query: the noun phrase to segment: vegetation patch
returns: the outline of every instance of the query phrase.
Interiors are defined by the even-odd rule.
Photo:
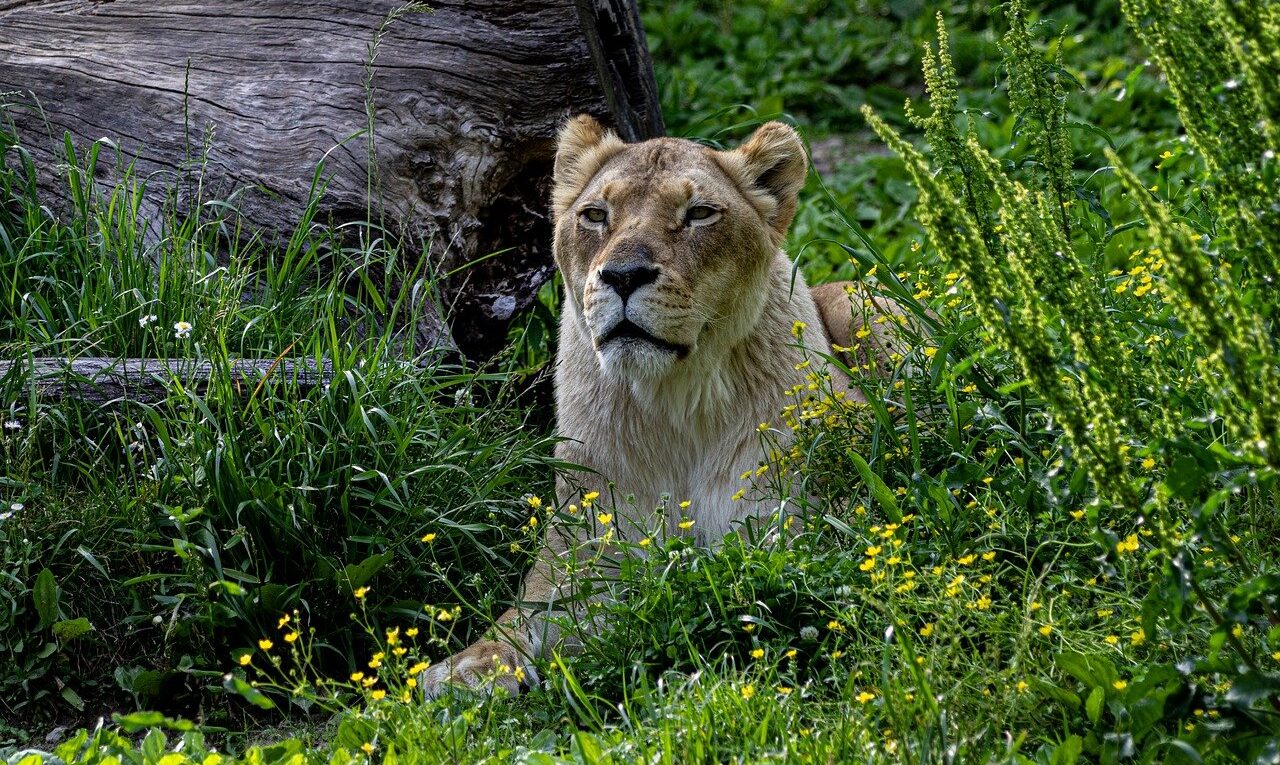
[[[542,666],[527,695],[420,700],[417,673],[481,633],[504,604],[552,515],[553,437],[522,392],[547,366],[558,300],[550,288],[499,359],[479,370],[441,354],[413,354],[399,338],[415,308],[391,284],[433,289],[390,236],[371,225],[329,229],[306,219],[283,249],[241,238],[212,204],[166,217],[157,237],[137,230],[131,206],[139,181],[89,194],[98,146],[67,150],[74,215],[60,220],[43,207],[20,144],[0,133],[0,353],[19,362],[0,382],[0,594],[0,740],[9,763],[358,762],[1275,762],[1280,756],[1280,571],[1276,562],[1280,357],[1276,347],[1280,105],[1268,84],[1280,79],[1277,7],[1206,0],[1125,0],[1040,13],[1015,0],[989,19],[986,6],[956,5],[937,15],[910,3],[740,3],[721,12],[673,0],[645,11],[672,131],[719,142],[784,111],[811,136],[860,148],[808,185],[788,246],[811,281],[849,277],[907,307],[903,351],[875,370],[851,347],[832,360],[854,379],[867,403],[838,398],[821,372],[790,392],[784,469],[743,474],[742,495],[807,496],[784,535],[766,520],[706,551],[678,533],[629,541],[598,614],[611,628]],[[194,386],[175,375],[162,402],[91,405],[37,396],[22,360],[93,355],[204,361],[222,370],[244,357],[309,359],[332,370],[322,385],[269,375],[261,384]],[[762,425],[762,454],[783,442]]]

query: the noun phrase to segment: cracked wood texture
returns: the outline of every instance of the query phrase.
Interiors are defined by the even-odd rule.
[[[180,390],[201,395],[218,380],[230,383],[235,391],[246,398],[268,383],[284,384],[295,390],[304,390],[328,384],[333,376],[332,364],[304,359],[238,359],[225,366],[216,367],[209,362],[192,359],[111,359],[105,358],[47,359],[28,361],[0,361],[0,383],[13,376],[32,386],[36,396],[43,399],[69,398],[93,404],[104,405],[125,401],[150,405],[166,400]]]
[[[366,219],[369,145],[366,128],[366,65],[376,33],[400,3],[362,0],[213,0],[201,3],[160,0],[0,0],[0,94],[9,91],[7,116],[37,163],[42,190],[56,197],[65,186],[54,168],[64,160],[63,133],[69,132],[80,147],[108,136],[147,181],[146,222],[153,227],[169,191],[177,187],[179,206],[189,195],[208,133],[204,193],[231,198],[251,229],[282,238],[297,224],[321,159],[327,184],[319,220],[333,224]],[[418,343],[452,345],[480,357],[502,346],[511,315],[528,305],[552,272],[548,196],[556,127],[567,116],[585,111],[613,124],[631,141],[663,134],[651,65],[633,0],[438,0],[427,13],[406,13],[382,29],[370,88],[376,116],[373,149],[380,188],[372,201],[372,219],[385,221],[411,245],[426,250],[432,271],[441,275],[498,250],[508,250],[439,283],[440,311],[450,324],[419,327]],[[98,180],[107,189],[122,176],[120,163],[105,149],[99,157]]]

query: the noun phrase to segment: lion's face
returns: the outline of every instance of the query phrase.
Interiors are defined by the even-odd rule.
[[[604,374],[634,379],[658,378],[701,354],[710,354],[745,336],[761,315],[761,284],[778,256],[778,246],[795,211],[795,196],[803,181],[806,167],[803,147],[792,128],[774,122],[764,126],[739,150],[719,152],[682,139],[659,139],[627,146],[587,116],[570,121],[560,136],[553,207],[556,225],[555,253],[571,302],[569,319],[582,322]]]

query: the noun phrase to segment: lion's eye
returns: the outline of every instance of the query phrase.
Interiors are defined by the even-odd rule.
[[[713,218],[718,212],[717,208],[705,205],[698,205],[690,207],[686,213],[686,221],[703,221]]]
[[[581,215],[584,220],[594,224],[603,224],[607,219],[607,211],[598,207],[588,207],[582,211]]]

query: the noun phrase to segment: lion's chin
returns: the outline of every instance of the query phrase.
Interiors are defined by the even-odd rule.
[[[601,344],[596,353],[602,370],[606,376],[632,381],[641,380],[651,380],[663,377],[673,369],[688,352],[680,353],[676,347],[656,344],[648,339],[637,337],[618,337]]]

